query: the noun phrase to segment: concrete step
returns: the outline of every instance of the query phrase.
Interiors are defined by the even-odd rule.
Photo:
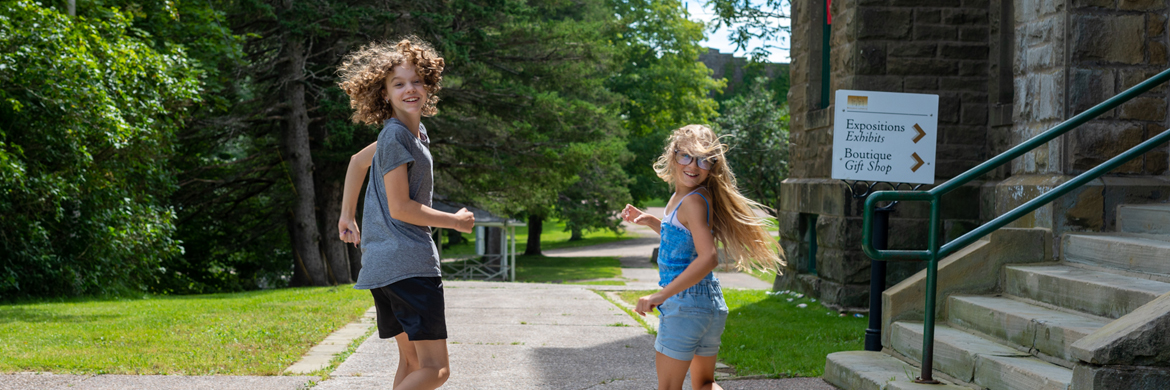
[[[823,379],[842,389],[857,390],[971,390],[968,388],[946,383],[942,385],[935,385],[917,384],[912,381],[920,374],[920,368],[912,365],[882,352],[860,351],[835,352],[827,356],[826,364]]]
[[[1145,204],[1143,205],[1120,205],[1118,209],[1117,219],[1116,217],[1118,231],[1123,232],[1170,235],[1170,204]]]
[[[1093,315],[1116,319],[1147,303],[1157,297],[1170,291],[1170,284],[1151,280],[1095,271],[1067,265],[1031,266],[1006,266],[1006,280],[1005,293]]]
[[[1072,343],[1106,325],[1109,321],[1103,318],[1054,310],[1007,298],[991,296],[951,296],[948,301],[948,323],[1007,341],[1027,350],[1038,351],[1050,356],[1069,361],[1067,365],[1071,367],[1074,359],[1070,347]]]
[[[1072,381],[1072,370],[1037,359],[1029,354],[984,338],[944,325],[939,325],[935,327],[934,364],[936,369],[951,376],[982,388],[1010,390],[1068,390]],[[922,323],[898,322],[893,325],[891,341],[895,350],[916,361],[920,361],[923,329]]]
[[[1140,273],[1154,274],[1165,277],[1170,275],[1170,241],[1130,235],[1096,235],[1066,234],[1062,240],[1062,255],[1065,261]]]

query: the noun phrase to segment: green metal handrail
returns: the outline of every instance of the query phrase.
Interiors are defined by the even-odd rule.
[[[959,175],[928,191],[879,191],[869,196],[865,202],[862,243],[864,252],[874,260],[883,261],[927,261],[927,271],[924,324],[924,334],[921,383],[938,383],[932,379],[934,322],[938,260],[945,257],[1065,194],[1170,140],[1170,130],[1165,131],[1061,185],[990,221],[950,242],[940,246],[940,203],[943,195],[1040,146],[1102,114],[1170,80],[1170,68],[1058,125]],[[928,250],[877,250],[872,245],[872,228],[873,214],[878,202],[890,201],[922,201],[930,203]]]

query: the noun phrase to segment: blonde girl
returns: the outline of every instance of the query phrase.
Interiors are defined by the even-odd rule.
[[[662,154],[654,165],[655,173],[675,189],[666,209],[671,211],[661,220],[628,204],[622,213],[624,221],[649,227],[662,235],[658,259],[661,291],[639,298],[635,311],[642,315],[657,307],[661,314],[656,343],[656,368],[660,390],[680,390],[689,369],[693,389],[722,389],[714,380],[716,357],[728,312],[718,280],[712,272],[718,264],[717,243],[722,244],[725,254],[736,260],[738,268],[775,268],[780,261],[777,245],[764,228],[764,222],[751,209],[764,207],[741,195],[738,190],[735,177],[724,158],[725,147],[710,128],[700,125],[689,125],[673,131]]]
[[[361,245],[363,265],[354,288],[371,290],[375,304],[379,336],[384,339],[395,338],[399,351],[399,362],[393,385],[394,389],[434,389],[446,382],[450,371],[446,339],[445,308],[438,253],[430,233],[430,227],[450,228],[469,233],[474,223],[474,215],[465,209],[453,214],[432,210],[433,166],[427,133],[420,117],[434,115],[444,62],[429,45],[412,37],[393,44],[382,43],[372,44],[346,56],[339,70],[342,88],[349,96],[354,122],[383,126],[377,140],[353,156],[346,175],[341,216],[338,225],[341,240]],[[354,217],[358,195],[367,172],[369,180],[361,229],[357,226]]]

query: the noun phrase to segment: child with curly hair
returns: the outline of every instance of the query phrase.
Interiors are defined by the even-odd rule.
[[[656,342],[656,368],[660,390],[680,390],[689,369],[693,389],[722,389],[714,380],[716,358],[728,313],[719,282],[712,272],[719,263],[716,242],[722,244],[726,254],[737,261],[737,267],[776,269],[780,261],[777,244],[764,228],[765,224],[751,209],[764,207],[740,194],[733,174],[724,157],[725,147],[710,128],[700,125],[688,125],[674,131],[654,166],[657,175],[675,189],[663,220],[627,205],[622,214],[624,221],[649,227],[662,235],[658,260],[661,291],[638,299],[635,310],[641,316],[657,307],[660,313],[660,321]]]
[[[453,214],[432,209],[433,165],[426,128],[421,124],[421,117],[435,115],[444,62],[430,46],[415,37],[409,37],[394,44],[374,43],[346,56],[339,70],[341,77],[340,87],[349,95],[354,122],[383,126],[377,140],[351,157],[345,181],[341,217],[338,223],[341,241],[362,245],[362,267],[355,288],[371,290],[375,303],[379,336],[384,339],[395,338],[399,351],[399,361],[393,385],[394,389],[434,389],[446,382],[450,372],[446,339],[445,307],[438,252],[430,231],[431,227],[454,229],[463,232],[471,232],[475,217],[465,208]],[[369,180],[361,229],[354,220],[357,198],[367,171]]]

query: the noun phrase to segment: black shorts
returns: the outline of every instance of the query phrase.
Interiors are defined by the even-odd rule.
[[[445,340],[447,336],[442,279],[438,277],[417,277],[402,280],[383,287],[370,290],[374,298],[377,316],[377,324],[380,338],[389,339],[405,331],[410,341],[427,340]]]

